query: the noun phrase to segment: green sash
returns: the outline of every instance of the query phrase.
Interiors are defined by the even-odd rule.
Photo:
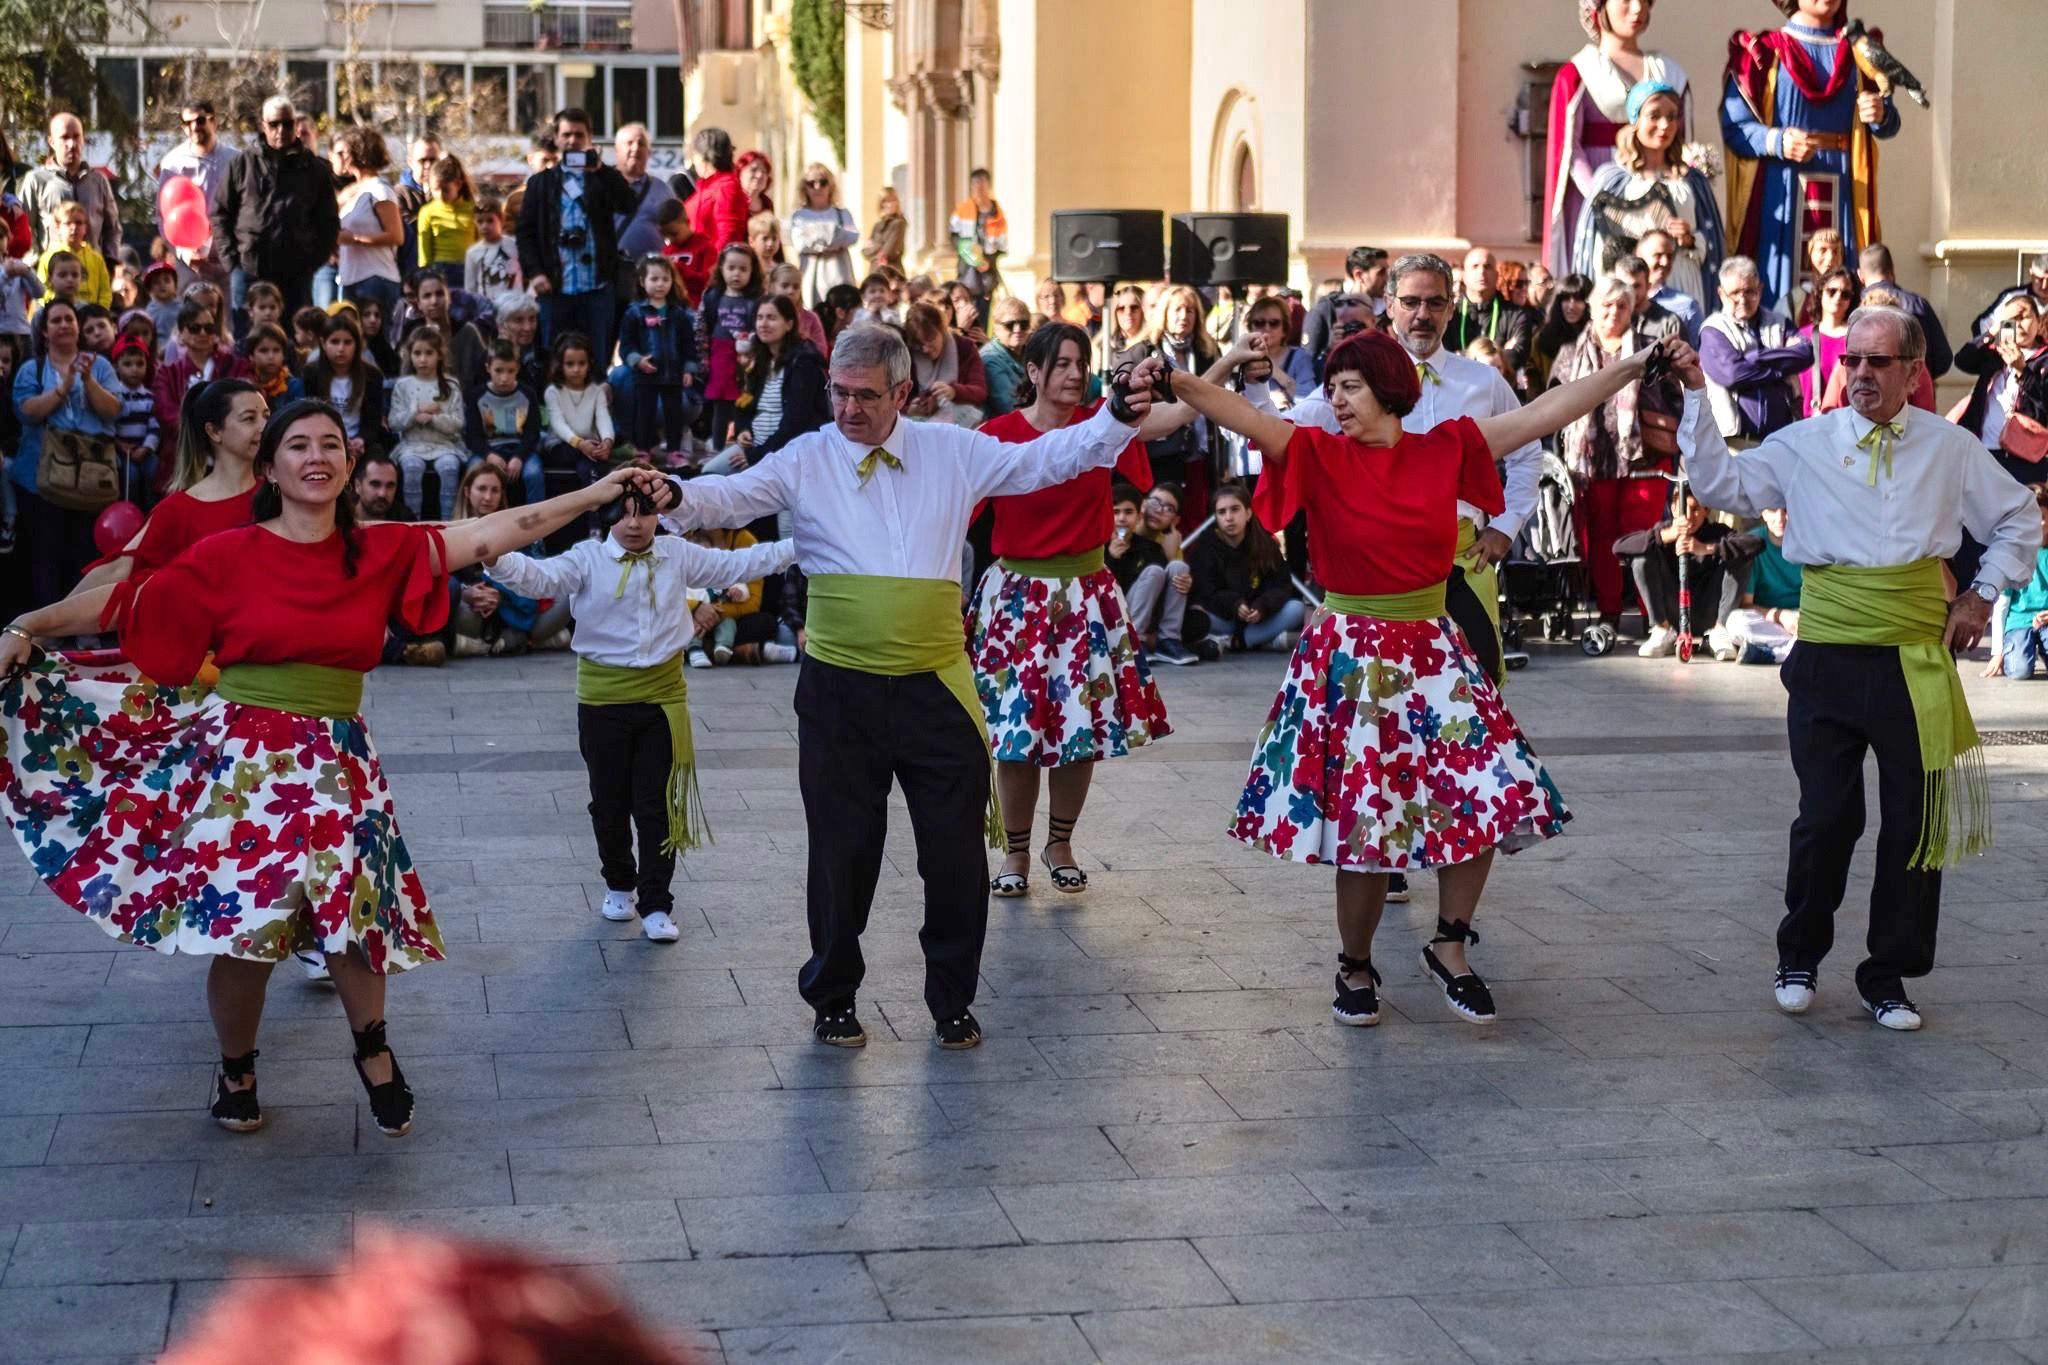
[[[1503,660],[1501,671],[1494,679],[1497,686],[1505,684],[1505,652],[1501,634],[1498,569],[1496,565],[1466,558],[1475,545],[1479,532],[1470,518],[1460,517],[1454,560],[1460,563],[1466,580],[1492,625],[1496,639],[1496,652]]]
[[[337,719],[351,719],[360,712],[365,676],[353,670],[305,663],[256,664],[244,663],[221,668],[215,691],[229,701],[301,715]]]
[[[668,832],[663,845],[664,852],[679,853],[714,841],[704,813],[696,779],[693,742],[681,653],[660,664],[646,668],[611,666],[579,656],[577,663],[577,699],[580,704],[600,706],[646,703],[661,707],[667,722],[671,745],[671,765],[667,789]]]
[[[1930,557],[1903,565],[1876,567],[1837,565],[1806,566],[1803,571],[1799,637],[1809,643],[1897,647],[1916,722],[1925,784],[1922,835],[1909,866],[1936,871],[1958,856],[1988,851],[1991,841],[1988,783],[1983,754],[1953,658],[1941,643],[1949,609],[1940,559]]]
[[[815,574],[807,580],[806,640],[808,652],[824,664],[872,674],[897,677],[929,672],[934,673],[972,719],[986,746],[989,735],[966,648],[958,584],[948,580],[843,574]],[[1006,847],[992,769],[986,831],[991,849]]]
[[[1071,579],[1083,577],[1103,569],[1106,563],[1104,550],[1099,548],[1071,555],[1042,559],[1028,559],[1005,556],[1000,561],[1005,569],[1020,576],[1049,579]]]
[[[1323,604],[1331,610],[1348,615],[1368,616],[1387,621],[1408,622],[1433,620],[1445,614],[1447,584],[1441,582],[1401,594],[1373,595],[1357,595],[1327,592]]]

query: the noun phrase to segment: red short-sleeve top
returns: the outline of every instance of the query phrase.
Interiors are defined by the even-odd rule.
[[[126,555],[133,560],[130,578],[144,578],[166,566],[188,547],[213,534],[251,524],[255,486],[241,493],[215,501],[203,501],[182,490],[169,495],[152,511],[134,548],[106,556],[87,568],[94,568]]]
[[[1313,427],[1297,428],[1281,460],[1267,459],[1255,493],[1254,510],[1266,526],[1284,526],[1305,507],[1316,577],[1330,590],[1358,596],[1410,592],[1448,579],[1456,547],[1457,503],[1462,499],[1492,516],[1504,511],[1504,491],[1490,448],[1473,420],[1461,417],[1419,434],[1406,434],[1392,447],[1375,447]]]
[[[1064,483],[1029,493],[995,498],[992,549],[997,556],[1024,559],[1047,559],[1086,552],[1104,547],[1114,531],[1111,469],[1092,469]],[[986,421],[978,429],[1006,443],[1022,444],[1045,434],[1019,410]],[[1142,490],[1152,487],[1153,478],[1145,443],[1133,438],[1123,450],[1114,467],[1115,473]],[[1090,419],[1100,405],[1099,401],[1078,406],[1067,424],[1074,425]]]
[[[445,549],[438,528],[381,522],[355,528],[356,562],[353,576],[345,575],[341,534],[311,544],[292,541],[256,525],[208,536],[140,585],[122,584],[108,610],[118,617],[122,649],[145,675],[169,686],[189,683],[210,650],[220,668],[242,663],[310,663],[367,673],[378,665],[390,620],[418,634],[443,628],[449,611]]]

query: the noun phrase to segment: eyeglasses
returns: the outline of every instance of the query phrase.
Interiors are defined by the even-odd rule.
[[[265,126],[272,129],[289,130],[294,126],[295,120],[279,119],[265,120]]]
[[[827,389],[833,403],[842,405],[873,406],[888,398],[890,394],[866,389],[850,390],[836,384],[830,384]]]
[[[1845,370],[1868,368],[1879,373],[1886,370],[1904,357],[1898,355],[1843,353],[1840,363]]]
[[[1286,326],[1286,320],[1282,318],[1267,317],[1248,321],[1246,325],[1251,328],[1262,330],[1284,330]]]
[[[217,330],[214,324],[206,321],[185,326],[182,330],[197,335],[215,335]]]
[[[1165,511],[1177,513],[1179,509],[1178,505],[1171,500],[1155,496],[1148,496],[1144,501],[1144,506]]]
[[[1406,295],[1397,297],[1396,301],[1404,310],[1439,312],[1449,307],[1450,301],[1447,297],[1440,295],[1423,297]]]

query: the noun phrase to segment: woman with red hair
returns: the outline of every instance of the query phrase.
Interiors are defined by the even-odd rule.
[[[1261,735],[1232,836],[1283,859],[1336,866],[1340,950],[1333,1014],[1340,1025],[1373,1025],[1381,1018],[1370,948],[1392,873],[1437,870],[1441,914],[1422,961],[1459,1018],[1485,1024],[1497,1017],[1490,992],[1465,959],[1472,919],[1497,847],[1512,852],[1558,834],[1571,815],[1467,640],[1446,612],[1445,592],[1456,549],[1459,500],[1496,515],[1504,508],[1497,459],[1556,431],[1640,377],[1647,359],[1642,353],[1503,415],[1447,422],[1423,434],[1404,434],[1400,420],[1421,401],[1419,369],[1399,343],[1379,332],[1355,334],[1328,353],[1325,385],[1340,431],[1297,426],[1183,370],[1170,374],[1173,395],[1216,424],[1251,439],[1265,456],[1254,508],[1265,525],[1284,525],[1305,508],[1316,576],[1328,590],[1323,608],[1304,631]]]

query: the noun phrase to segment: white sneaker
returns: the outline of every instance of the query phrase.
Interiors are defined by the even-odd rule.
[[[316,951],[298,951],[293,954],[304,972],[308,982],[318,984],[331,984],[331,975],[327,965],[324,954]]]
[[[1875,1002],[1864,999],[1862,1003],[1878,1024],[1889,1029],[1900,1031],[1913,1031],[1922,1028],[1923,1020],[1911,1000],[1899,998]]]
[[[1774,994],[1778,1009],[1789,1014],[1803,1014],[1811,1008],[1815,998],[1816,973],[1809,970],[1779,968],[1774,983]]]
[[[714,663],[719,666],[724,666],[730,663],[733,653],[731,648],[723,644],[718,644],[713,647],[712,656]]]
[[[1740,656],[1740,650],[1732,636],[1724,628],[1716,627],[1709,630],[1705,638],[1708,649],[1716,660],[1724,662],[1733,662]]]
[[[669,943],[677,941],[680,936],[680,929],[667,912],[656,911],[644,916],[642,922],[643,934],[651,942]]]
[[[689,666],[693,668],[710,668],[712,664],[711,658],[700,649],[692,647],[687,653],[687,661]]]
[[[572,640],[571,632],[567,627],[541,640],[533,642],[531,647],[536,650],[553,651],[565,650],[570,647]]]
[[[1296,641],[1296,634],[1292,631],[1283,631],[1264,646],[1268,651],[1285,653],[1293,651]]]
[[[1670,657],[1675,655],[1678,641],[1677,632],[1671,628],[1659,625],[1652,628],[1645,642],[1637,648],[1638,656],[1644,658]]]
[[[488,644],[483,639],[457,633],[454,638],[453,653],[455,657],[484,657],[490,653]]]
[[[611,922],[627,922],[633,920],[637,913],[630,893],[616,890],[608,890],[600,909],[601,916]]]
[[[799,656],[795,646],[776,643],[768,643],[761,646],[762,659],[766,662],[776,664],[795,663]]]

